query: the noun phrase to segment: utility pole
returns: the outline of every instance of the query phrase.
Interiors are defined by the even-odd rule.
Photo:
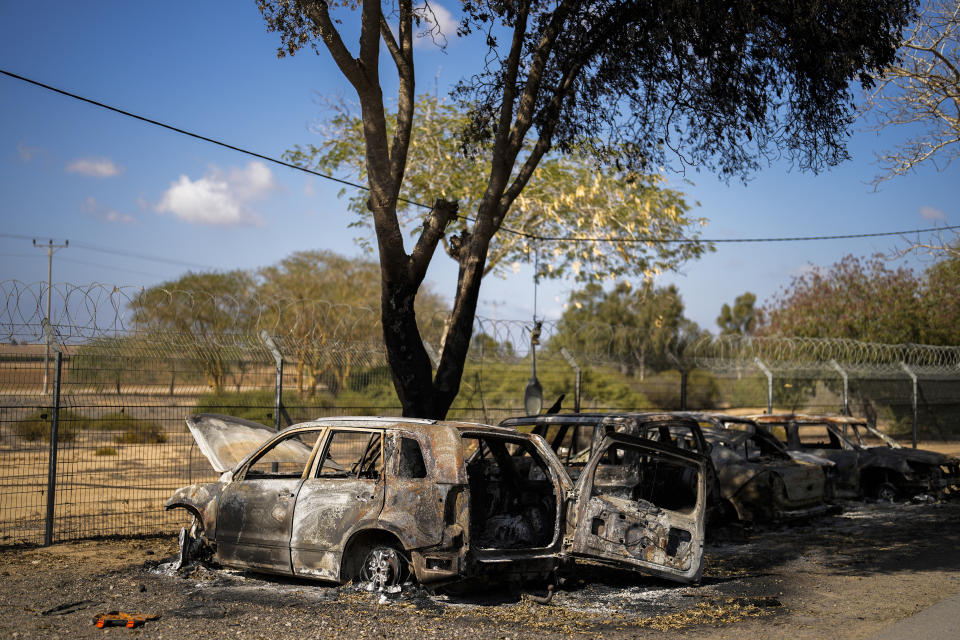
[[[33,247],[45,250],[48,256],[48,281],[47,298],[46,317],[48,321],[52,323],[51,314],[52,272],[52,258],[54,253],[61,249],[67,248],[69,244],[69,240],[64,240],[63,244],[54,244],[54,240],[50,239],[47,244],[38,243],[34,237],[33,242]],[[43,391],[44,396],[48,393],[49,368],[50,350],[49,341],[46,341],[46,346],[44,364]]]

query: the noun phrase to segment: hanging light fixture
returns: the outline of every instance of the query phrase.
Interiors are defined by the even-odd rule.
[[[534,251],[535,255],[533,320],[534,324],[530,336],[531,364],[531,377],[525,388],[523,402],[526,415],[538,415],[543,407],[543,390],[536,374],[536,347],[540,341],[542,322],[537,320],[537,296],[539,269],[539,255],[538,246],[534,245]]]

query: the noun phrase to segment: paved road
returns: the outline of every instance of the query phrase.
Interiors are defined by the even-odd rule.
[[[912,616],[890,626],[869,638],[869,640],[901,640],[905,638],[923,639],[930,638],[944,639],[953,638],[960,638],[960,594],[956,594],[941,601],[923,610]]]

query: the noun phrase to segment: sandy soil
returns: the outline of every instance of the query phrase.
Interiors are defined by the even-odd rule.
[[[726,531],[709,543],[705,576],[701,585],[683,586],[590,565],[584,566],[558,590],[550,605],[537,605],[526,593],[499,588],[452,596],[407,586],[398,594],[369,593],[353,586],[342,587],[204,567],[176,574],[166,563],[177,547],[172,537],[90,541],[36,548],[0,550],[0,596],[5,605],[0,622],[0,638],[49,638],[123,636],[150,638],[275,638],[295,634],[299,638],[375,637],[498,638],[689,638],[863,638],[960,590],[960,502],[937,504],[850,504],[844,513],[803,524],[748,532]],[[162,617],[136,630],[93,628],[93,615],[112,610],[158,614]]]

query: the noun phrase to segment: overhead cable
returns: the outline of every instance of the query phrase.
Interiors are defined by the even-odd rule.
[[[682,237],[678,238],[636,237],[627,238],[613,237],[543,236],[502,226],[501,231],[536,241],[624,244],[643,244],[760,243],[834,240],[892,236],[960,229],[960,225],[953,225],[911,230],[871,233],[788,237],[730,238],[707,239]],[[87,98],[0,68],[1,74],[74,99],[141,121],[272,163],[365,191],[370,191],[369,187],[253,151],[199,134]],[[429,205],[399,197],[397,201],[426,209],[433,209]],[[458,215],[462,220],[475,221],[471,216]],[[11,234],[0,234],[9,237],[18,237]],[[158,261],[177,262],[159,259]]]

